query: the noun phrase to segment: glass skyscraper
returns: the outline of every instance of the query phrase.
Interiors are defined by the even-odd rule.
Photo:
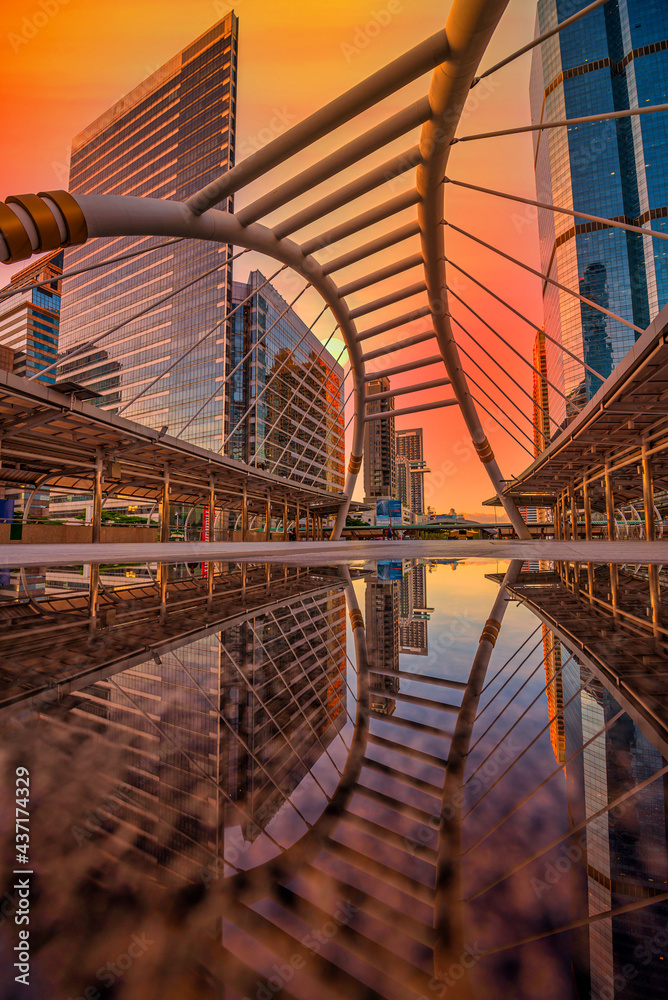
[[[240,306],[230,320],[231,357],[229,441],[224,451],[233,458],[283,476],[295,476],[306,483],[338,491],[344,487],[344,424],[342,411],[343,369],[273,287],[259,271],[252,271],[247,282],[233,282],[232,307]]]
[[[318,763],[346,724],[346,606],[343,591],[336,589],[310,594],[302,587],[302,605],[281,607],[195,641],[96,683],[78,692],[75,716],[82,733],[91,726],[122,755],[123,762],[95,814],[89,811],[72,830],[79,844],[95,836],[102,837],[108,859],[117,854],[144,867],[149,857],[151,876],[162,883],[207,882],[222,873],[225,859],[230,863],[270,825],[296,787]],[[250,583],[264,575],[264,567],[249,570]],[[53,720],[53,712],[42,716],[43,729]]]
[[[221,320],[231,303],[231,265],[225,263],[228,248],[217,243],[185,241],[135,259],[69,279],[62,306],[60,350],[67,350],[121,324],[119,329],[83,355],[59,366],[59,376],[82,384],[101,394],[97,404],[116,413],[145,388],[147,392],[123,412],[125,416],[158,429],[165,425],[174,436],[208,400],[182,437],[200,446],[221,451],[228,403],[224,380],[229,359],[226,322],[153,387],[148,386],[181,353]],[[73,140],[69,189],[74,193],[139,196],[182,201],[234,165],[238,20],[232,12],[109,109]],[[126,237],[92,242],[66,252],[66,268],[78,267],[160,242],[153,238]],[[137,311],[219,263],[219,270],[135,321]],[[232,211],[232,198],[217,206]]]
[[[39,258],[14,276],[2,292],[14,292],[37,281],[54,280],[38,288],[26,288],[0,304],[0,344],[10,349],[13,353],[10,370],[19,375],[26,377],[36,376],[38,380],[53,385],[56,380],[55,370],[38,374],[55,362],[58,352],[61,303],[61,283],[60,278],[63,268],[63,250],[57,250]]]
[[[574,827],[590,817],[585,829],[572,835],[571,842],[579,854],[570,872],[572,919],[586,919],[662,895],[667,882],[666,849],[668,826],[668,786],[660,771],[667,762],[627,714],[620,716],[620,706],[600,682],[590,677],[585,687],[586,672],[559,643],[559,660],[564,664],[556,705],[564,710],[564,728],[558,735],[560,751],[565,755],[568,822]],[[631,1000],[665,995],[665,931],[668,908],[664,899],[657,902],[632,911],[592,921],[572,933],[574,978],[580,979],[580,995]],[[648,784],[623,801],[623,795],[647,780]]]
[[[389,417],[366,422],[364,432],[364,502],[375,501],[381,498],[397,498],[396,442],[394,417]],[[376,401],[369,399],[367,403],[367,414],[395,410],[394,397],[385,395],[391,389],[389,377],[381,377],[367,383],[367,397],[383,394],[383,398]]]
[[[663,0],[612,0],[534,49],[530,90],[533,123],[653,106],[668,102],[668,4]],[[668,112],[546,130],[533,134],[538,200],[656,231],[668,232]],[[644,329],[668,299],[668,259],[664,242],[558,213],[539,211],[541,271],[588,299]],[[545,330],[605,379],[637,339],[633,330],[553,286],[544,285]],[[569,405],[550,388],[550,413],[560,425],[597,392],[602,382],[548,341],[546,347],[548,375],[574,405]],[[588,0],[538,0],[536,34],[542,33],[586,6]]]

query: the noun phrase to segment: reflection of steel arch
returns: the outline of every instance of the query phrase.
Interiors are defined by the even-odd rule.
[[[188,919],[203,930],[219,919],[222,912],[235,930],[231,937],[241,936],[250,955],[258,945],[278,963],[294,953],[303,959],[294,980],[302,989],[326,984],[328,995],[359,1000],[392,996],[412,998],[428,995],[433,981],[433,907],[439,801],[440,787],[411,773],[416,764],[444,768],[451,732],[391,715],[381,716],[370,708],[369,674],[388,674],[369,656],[364,622],[347,569],[342,568],[357,664],[357,702],[352,739],[337,785],[322,812],[301,838],[270,860],[211,883],[207,894]],[[465,685],[437,677],[399,671],[391,698],[435,710],[455,711],[436,697],[419,698],[402,690],[404,681],[431,684],[433,692],[446,687],[461,690]],[[209,958],[210,967],[225,982],[241,990],[243,969],[224,949]],[[334,954],[323,947],[304,947],[306,929],[326,946],[326,937],[336,937]],[[421,748],[420,732],[432,740],[429,753]],[[383,935],[369,930],[369,922],[385,929]],[[259,972],[252,972],[256,989],[263,980]],[[435,754],[434,740],[439,742],[440,757]],[[421,805],[412,802],[416,791]]]
[[[474,994],[468,971],[480,960],[516,956],[520,947],[593,924],[604,916],[609,919],[668,900],[668,893],[660,889],[624,906],[612,899],[608,910],[590,914],[586,908],[572,920],[565,920],[558,909],[542,925],[527,927],[519,920],[519,937],[512,921],[513,899],[522,895],[519,871],[529,881],[538,900],[541,886],[553,888],[553,881],[540,882],[541,869],[529,867],[541,861],[549,872],[558,847],[563,852],[592,821],[623,812],[632,796],[663,778],[668,768],[664,763],[668,747],[668,716],[664,700],[647,681],[646,673],[665,671],[665,657],[655,641],[651,621],[641,630],[614,619],[612,606],[604,610],[600,601],[592,605],[582,589],[556,573],[520,572],[521,560],[513,560],[505,576],[493,574],[500,587],[494,607],[482,633],[455,728],[446,769],[440,820],[435,909],[435,975],[448,985],[448,995],[457,1000],[473,1000]],[[552,839],[546,832],[528,838],[526,854],[507,860],[498,842],[488,841],[502,826],[583,753],[595,740],[601,740],[626,712],[664,759],[647,778],[617,787],[601,798],[601,809],[572,821]],[[536,666],[471,746],[473,728],[482,713],[477,712],[493,646],[501,627],[505,606],[516,599],[541,622],[525,642],[539,633],[538,642],[484,706],[483,712],[528,659],[541,647]],[[608,690],[617,705],[595,722],[596,734],[581,738],[578,748],[556,759],[556,768],[527,782],[527,773],[512,780],[509,775],[542,736],[549,733],[574,699],[586,691],[594,698],[597,686]],[[580,678],[550,704],[541,731],[516,748],[500,767],[493,758],[518,725],[572,660]],[[483,742],[541,666],[545,668],[547,684],[542,688],[543,677],[536,683],[537,693],[509,728],[502,725],[500,739]],[[479,813],[472,822],[468,817],[496,790],[497,799],[490,826]],[[475,926],[481,937],[470,950],[464,933]],[[567,652],[549,663],[552,651],[562,643]],[[468,895],[463,890],[462,871],[465,865],[470,877]],[[501,935],[494,937],[494,917],[504,925]],[[470,834],[462,850],[462,828]],[[484,752],[470,760],[480,744]],[[581,863],[586,854],[578,853],[575,862]],[[509,659],[492,680],[508,667]]]
[[[252,951],[259,948],[280,966],[294,953],[305,958],[299,969],[299,995],[320,995],[321,991],[305,987],[326,986],[326,996],[358,1000],[395,996],[412,1000],[429,995],[433,969],[433,914],[437,833],[441,786],[451,735],[447,727],[425,726],[400,714],[383,716],[370,708],[369,675],[388,673],[368,649],[364,622],[348,572],[342,569],[358,676],[350,681],[356,706],[345,758],[341,756],[321,808],[309,817],[310,828],[268,860],[261,851],[258,864],[234,873],[235,856],[230,853],[230,869],[202,870],[202,883],[210,890],[198,897],[197,886],[189,886],[183,902],[190,926],[207,931],[223,917]],[[163,620],[157,635],[146,613],[134,626],[139,650],[127,650],[127,660],[121,664],[115,649],[90,648],[103,661],[80,672],[58,687],[35,693],[37,699],[75,692],[101,679],[113,684],[113,675],[130,666],[176,651],[199,638],[264,615],[273,632],[272,617],[285,608],[289,616],[313,596],[340,590],[341,582],[318,575],[311,583],[291,570],[291,587],[304,591],[295,598],[257,595],[258,606],[243,608],[226,621],[209,612],[203,629],[189,609],[178,614],[173,626],[184,629],[183,637],[167,634],[171,616]],[[444,690],[462,691],[464,684],[435,675],[398,671],[391,699],[437,712],[457,710],[443,702]],[[229,936],[224,934],[207,957],[207,965],[225,983],[240,989],[239,971]],[[325,931],[322,949],[304,947],[305,932],[316,934],[331,926],[333,933]],[[345,623],[340,619],[321,640],[330,651]],[[185,591],[205,609],[190,581]],[[423,692],[428,684],[429,697],[416,696],[414,684]],[[327,950],[326,941],[335,932],[334,950]],[[242,995],[254,996],[256,990],[244,985]],[[223,855],[235,847],[222,841]],[[317,677],[321,667],[316,659],[312,674]],[[20,698],[30,703],[31,695],[22,690]],[[259,982],[262,974],[253,971],[254,981]],[[209,933],[195,936],[208,942]],[[282,585],[278,573],[273,583]]]
[[[503,480],[470,393],[450,321],[445,277],[443,225],[444,199],[443,178],[454,134],[477,67],[508,0],[455,0],[445,28],[270,143],[182,204],[144,198],[72,195],[60,192],[18,197],[2,207],[0,257],[18,260],[34,251],[84,242],[87,238],[126,235],[165,235],[216,241],[264,253],[306,277],[332,311],[348,350],[354,384],[354,419],[352,453],[333,537],[340,536],[362,460],[365,421],[379,418],[366,412],[366,382],[375,377],[435,364],[445,365],[445,376],[401,389],[402,393],[424,394],[425,390],[451,386],[454,396],[394,410],[395,416],[458,404],[477,452],[519,537],[530,537],[513,500],[502,495]],[[304,170],[297,168],[291,178],[231,216],[212,207],[434,68],[429,95]],[[365,174],[271,228],[260,223],[280,207],[288,207],[300,196],[421,126],[420,144]],[[401,326],[421,316],[431,317],[432,329],[391,346],[393,353],[435,338],[440,353],[420,362],[410,361],[379,372],[366,364],[383,352],[362,353],[362,341]],[[289,238],[295,233],[417,167],[416,187],[322,233],[318,238],[299,241]],[[419,236],[422,251],[370,272],[351,281],[335,282],[330,275]],[[348,304],[348,297],[417,267],[424,269],[424,280],[354,308]],[[426,304],[399,318],[359,333],[355,319],[419,294],[426,295]],[[371,226],[417,206],[417,219],[367,243],[363,234]],[[322,263],[313,255],[353,236],[359,239],[358,247]]]
[[[449,969],[465,955],[464,925],[462,902],[461,858],[462,842],[461,837],[464,776],[473,728],[492,652],[496,643],[510,597],[507,589],[514,583],[521,567],[521,561],[515,559],[510,565],[481,635],[456,723],[446,768],[440,816],[434,925],[437,932],[435,955],[435,971],[438,978],[446,977]],[[472,997],[467,971],[461,982],[456,984],[455,995],[462,1000]]]

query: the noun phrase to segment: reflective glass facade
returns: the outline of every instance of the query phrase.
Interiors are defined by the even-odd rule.
[[[531,80],[531,108],[533,123],[668,103],[668,5],[662,0],[612,0],[534,50]],[[534,135],[537,200],[657,231],[668,232],[668,112],[547,130]],[[565,215],[540,211],[539,218],[541,264],[543,272],[590,300],[644,329],[668,299],[668,262],[665,243]],[[550,285],[544,289],[545,330],[605,379],[637,339],[633,330]],[[546,346],[548,377],[579,407],[594,395],[602,381],[548,341]],[[536,34],[544,32],[587,5],[586,0],[538,0]],[[560,424],[576,411],[550,389],[550,412]]]
[[[426,565],[422,562],[416,562],[399,582],[399,653],[423,656],[428,656],[428,625],[433,608],[427,608],[427,592]]]
[[[230,401],[230,438],[225,450],[231,457],[281,475],[301,479],[308,484],[339,490],[344,487],[344,425],[342,412],[343,369],[335,360],[270,284],[253,294],[267,279],[258,271],[253,271],[247,283],[233,282],[233,306],[241,305],[230,321],[231,356]]]
[[[564,709],[563,747],[567,762],[568,818],[573,828],[586,817],[593,817],[584,830],[572,836],[569,849],[575,848],[573,867],[570,871],[573,917],[588,917],[629,906],[641,899],[659,895],[666,886],[667,798],[665,781],[655,780],[616,807],[599,813],[630,790],[658,774],[665,760],[599,681],[591,681],[583,691],[586,669],[577,664],[563,645],[558,656],[563,664],[561,697]],[[632,913],[617,913],[614,918],[598,920],[575,931],[574,942],[587,975],[584,985],[593,997],[627,998],[634,1000],[665,995],[664,971],[666,911],[665,900]],[[660,939],[662,943],[656,950],[662,959],[652,963],[650,950]]]
[[[73,140],[70,188],[74,193],[131,195],[182,201],[233,166],[236,104],[237,18],[230,14],[144,81]],[[141,391],[173,361],[225,315],[231,297],[231,266],[224,263],[227,247],[192,240],[69,280],[63,302],[60,348],[66,350],[123,323],[119,329],[82,356],[60,366],[59,376],[77,381],[102,394],[98,405],[116,412]],[[177,434],[221,383],[221,387],[184,434],[184,439],[206,448],[221,450],[227,402],[223,383],[227,360],[227,333],[225,324],[123,413],[127,417],[157,428],[167,425],[171,434]],[[66,268],[81,266],[161,241],[133,237],[91,242],[66,253]],[[131,316],[217,264],[221,269],[133,322]],[[232,210],[231,199],[217,207]]]
[[[78,715],[83,730],[94,723],[99,734],[116,748],[124,746],[126,763],[122,778],[95,819],[108,832],[125,831],[125,837],[112,838],[121,850],[140,864],[151,858],[150,874],[160,882],[207,884],[207,875],[222,873],[225,862],[244,854],[274,820],[288,798],[330,748],[345,725],[345,595],[335,590],[303,598],[302,606],[284,608],[199,639],[161,657],[92,684],[79,693]],[[76,829],[82,843],[87,831],[83,822]]]
[[[364,487],[365,501],[381,498],[397,498],[396,441],[394,417],[389,417],[366,422],[364,433]],[[387,376],[367,382],[367,397],[387,392],[392,388]],[[390,396],[377,401],[369,400],[367,404],[367,413],[395,410],[394,397]]]

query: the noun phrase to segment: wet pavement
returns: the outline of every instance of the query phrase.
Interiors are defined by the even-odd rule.
[[[417,540],[411,539],[366,541],[344,540],[333,542],[244,542],[169,542],[165,543],[72,545],[50,544],[48,550],[50,566],[68,565],[77,560],[107,563],[126,563],[139,559],[178,563],[201,560],[287,563],[293,565],[346,564],[358,560],[412,559],[416,558],[445,560],[466,558],[495,559],[558,560],[609,562],[668,563],[668,540],[647,541],[640,539],[624,539],[622,543],[600,540],[576,541],[546,539],[529,541],[509,540],[462,540]],[[42,566],[45,556],[44,545],[0,545],[0,567]]]

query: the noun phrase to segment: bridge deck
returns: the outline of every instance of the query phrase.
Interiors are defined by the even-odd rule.
[[[338,510],[340,494],[283,478],[173,437],[124,418],[42,384],[0,370],[0,435],[2,439],[2,465],[0,469],[0,484],[32,487],[46,480],[45,485],[73,491],[92,491],[98,454],[105,460],[105,480],[116,495],[153,500],[160,498],[165,468],[169,467],[170,501],[174,503],[201,503],[208,493],[211,480],[225,507],[240,508],[242,491],[246,490],[249,508],[264,512],[267,498],[278,504],[287,501],[291,504],[310,505],[317,513],[330,514]]]

